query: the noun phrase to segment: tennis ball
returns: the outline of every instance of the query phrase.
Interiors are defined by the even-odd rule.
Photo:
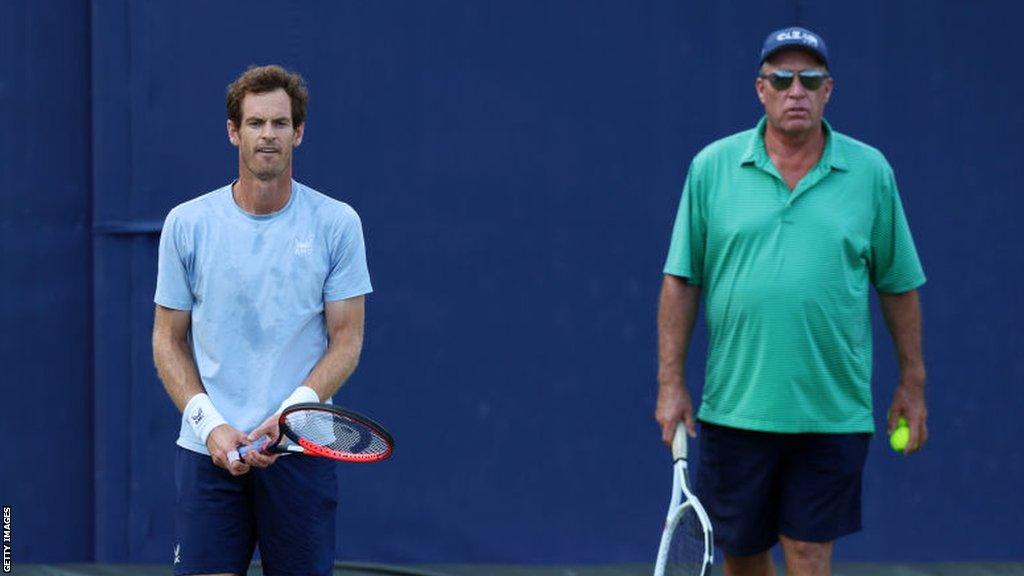
[[[890,436],[890,444],[893,450],[899,453],[904,453],[907,447],[909,440],[909,431],[908,424],[905,418],[900,418],[896,428]]]

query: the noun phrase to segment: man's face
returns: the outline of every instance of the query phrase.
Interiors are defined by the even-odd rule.
[[[828,78],[815,90],[810,90],[803,86],[800,79],[794,78],[791,85],[782,91],[773,87],[769,79],[759,77],[756,81],[756,90],[760,100],[764,106],[767,120],[773,128],[784,134],[797,135],[819,128],[825,105],[830,97],[833,86],[832,79]],[[768,75],[777,70],[786,70],[796,73],[807,70],[827,72],[826,68],[808,53],[798,50],[788,50],[776,54],[762,66],[761,75]]]
[[[245,169],[261,181],[270,181],[284,173],[291,166],[292,148],[301,144],[304,126],[292,126],[290,98],[282,88],[271,92],[259,94],[249,93],[243,98],[241,107],[242,115],[240,126],[235,126],[229,119],[227,123],[230,141],[239,148],[240,159]]]

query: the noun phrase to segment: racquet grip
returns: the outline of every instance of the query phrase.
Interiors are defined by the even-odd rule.
[[[676,427],[673,439],[672,447],[673,459],[678,461],[679,459],[686,460],[687,458],[688,446],[688,441],[686,429],[683,422],[679,422]]]
[[[261,450],[266,445],[269,440],[268,436],[262,436],[253,443],[253,444],[241,446],[238,450],[238,454],[240,457],[243,456],[249,452],[255,450]]]

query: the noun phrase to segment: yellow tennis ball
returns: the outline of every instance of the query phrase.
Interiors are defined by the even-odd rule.
[[[896,428],[890,436],[890,444],[893,450],[899,453],[904,453],[908,445],[910,432],[905,418],[900,418]]]

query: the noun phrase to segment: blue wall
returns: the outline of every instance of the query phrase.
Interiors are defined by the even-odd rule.
[[[92,158],[90,150],[89,33],[87,8],[80,2],[59,2],[60,10],[30,2],[5,2],[0,8],[0,109],[5,119],[0,134],[0,362],[2,462],[0,466],[0,501],[12,509],[13,550],[15,562],[33,559],[73,560],[93,556],[93,468],[92,435],[94,383],[93,377],[91,247]]]
[[[102,561],[169,562],[172,543],[172,456],[178,416],[154,375],[149,346],[158,226],[171,206],[231,181],[237,160],[224,132],[223,90],[248,64],[276,62],[304,73],[312,93],[305,141],[296,158],[296,178],[353,205],[363,218],[376,293],[370,297],[364,362],[335,401],[378,417],[399,440],[395,458],[379,466],[341,466],[338,558],[401,562],[641,562],[653,558],[668,494],[668,459],[653,421],[656,298],[672,220],[688,161],[708,141],[751,126],[760,116],[752,81],[760,42],[768,30],[797,21],[818,31],[828,40],[837,84],[827,115],[837,129],[879,147],[893,163],[929,281],[923,296],[932,441],[921,455],[898,459],[875,437],[865,479],[865,531],[840,542],[840,561],[1024,560],[1020,405],[1024,405],[1020,299],[1024,257],[1017,229],[1024,155],[1019,23],[1024,10],[1014,2],[805,3],[796,1],[651,2],[167,2],[16,0],[0,7],[0,108],[8,113],[2,135],[0,299],[4,458],[0,500],[14,508],[14,562]],[[895,383],[895,362],[880,322],[876,328],[876,404],[879,425]],[[690,382],[700,383],[702,362],[690,365]]]

